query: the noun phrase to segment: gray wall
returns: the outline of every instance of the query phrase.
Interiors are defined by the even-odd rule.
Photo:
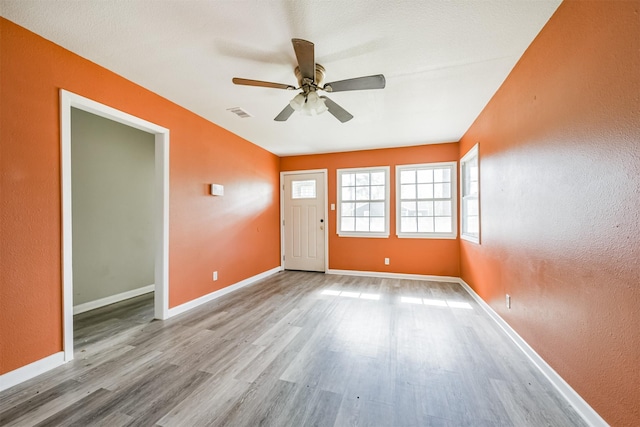
[[[153,222],[154,182],[154,136],[150,134],[80,110],[72,109],[71,121],[72,151],[73,288],[74,306],[153,284],[154,280],[154,245]]]

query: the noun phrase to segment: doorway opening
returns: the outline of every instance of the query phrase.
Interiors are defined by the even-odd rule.
[[[168,218],[169,130],[131,115],[64,90],[60,91],[61,108],[61,159],[62,181],[63,265],[63,333],[64,361],[73,360],[74,350],[73,342],[74,338],[73,318],[74,304],[73,245],[72,164],[72,131],[71,123],[72,109],[81,110],[144,132],[151,134],[153,139],[153,192],[150,222],[154,225],[150,231],[153,249],[153,266],[154,318],[165,320],[168,316]]]

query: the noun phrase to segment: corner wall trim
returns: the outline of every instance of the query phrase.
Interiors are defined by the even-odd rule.
[[[396,273],[386,272],[363,271],[351,270],[345,270],[329,269],[326,274],[346,275],[357,276],[400,279],[415,280],[423,280],[443,282],[458,283],[460,279],[456,277],[450,276],[425,275],[415,274]]]
[[[260,280],[282,271],[282,267],[278,266],[264,272],[248,278],[236,283],[203,296],[175,307],[169,309],[168,313],[168,317],[172,317],[178,315],[210,301],[232,292],[241,288],[252,284]]]
[[[65,363],[64,352],[59,352],[4,374],[0,376],[0,391],[3,391],[55,368]]]
[[[99,299],[80,304],[73,307],[73,313],[74,315],[82,313],[105,306],[129,299],[138,296],[149,293],[154,292],[155,286],[154,284],[146,286]]]
[[[529,359],[532,363],[547,379],[583,419],[589,425],[595,427],[606,427],[610,425],[568,384],[529,344],[499,315],[462,279],[457,279],[459,283],[484,310],[500,327],[504,332],[519,348]]]

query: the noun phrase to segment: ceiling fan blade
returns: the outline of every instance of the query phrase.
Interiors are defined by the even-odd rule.
[[[386,82],[384,75],[379,74],[375,75],[362,77],[349,79],[328,83],[324,85],[324,90],[328,92],[336,92],[358,90],[380,89],[385,88]]]
[[[319,97],[324,100],[329,112],[341,122],[344,123],[352,119],[354,115],[352,115],[336,103],[330,99],[325,96]]]
[[[285,121],[292,115],[295,110],[288,104],[274,119],[276,121]]]
[[[305,40],[294,38],[292,42],[302,77],[309,79],[315,83],[315,68],[314,45],[313,43]]]
[[[297,88],[291,85],[269,82],[240,78],[233,78],[232,81],[234,84],[241,85],[254,86],[281,89],[295,90]]]

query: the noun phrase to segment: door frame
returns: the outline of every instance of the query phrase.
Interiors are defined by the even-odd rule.
[[[281,254],[280,258],[281,262],[281,270],[284,270],[285,241],[284,230],[284,214],[285,216],[284,205],[285,196],[284,191],[284,179],[286,175],[294,175],[312,173],[322,173],[324,177],[323,183],[325,188],[324,195],[324,212],[323,212],[325,221],[324,234],[324,273],[328,272],[329,250],[328,232],[329,228],[328,205],[328,169],[313,169],[311,170],[303,170],[280,172],[280,222],[281,238],[280,240]]]
[[[71,137],[71,107],[76,108],[119,123],[153,134],[155,149],[155,161],[154,185],[155,191],[154,222],[155,250],[154,273],[154,318],[161,319],[168,319],[168,286],[169,198],[169,129],[160,126],[116,109],[65,90],[60,88],[61,163],[62,209],[62,252],[63,340],[64,362],[74,359],[73,344],[73,291],[72,246]]]

